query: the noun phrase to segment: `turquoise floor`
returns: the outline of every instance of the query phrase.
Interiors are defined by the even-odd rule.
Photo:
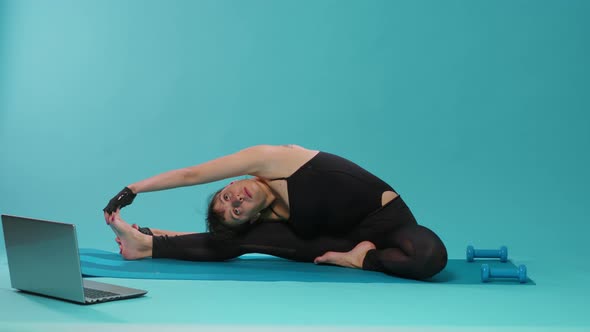
[[[533,259],[519,262],[527,265],[536,284],[527,286],[510,283],[476,284],[468,285],[417,283],[267,282],[251,281],[151,280],[99,278],[99,280],[149,290],[148,295],[142,298],[84,306],[26,294],[11,289],[5,255],[3,251],[0,269],[0,320],[0,331],[79,331],[82,326],[85,331],[101,330],[118,331],[140,330],[145,331],[161,331],[164,324],[166,331],[186,331],[198,328],[215,331],[247,330],[252,331],[300,330],[343,331],[353,330],[374,331],[420,330],[445,331],[588,331],[590,327],[587,306],[588,290],[588,268],[583,264],[570,264],[568,268],[559,270],[545,260]]]

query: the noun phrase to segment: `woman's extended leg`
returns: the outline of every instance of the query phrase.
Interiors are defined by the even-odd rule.
[[[296,261],[313,262],[315,258],[323,254],[327,251],[348,251],[355,247],[356,242],[342,238],[319,237],[312,239],[301,239],[293,232],[289,226],[282,222],[260,223],[244,234],[230,238],[221,238],[208,233],[203,233],[178,236],[154,236],[153,241],[153,258],[173,258],[186,260],[207,261],[220,261],[230,259],[248,253],[258,253],[267,254]]]
[[[262,223],[255,226],[245,234],[232,238],[223,238],[215,236],[210,233],[196,233],[174,236],[151,236],[143,234],[123,220],[117,212],[107,218],[109,224],[117,236],[116,240],[120,247],[122,256],[127,259],[139,259],[148,257],[159,258],[170,258],[200,261],[221,261],[231,259],[247,253],[261,253],[298,261],[313,262],[315,258],[330,250],[339,251],[347,251],[352,249],[356,243],[347,239],[323,237],[307,240],[297,237],[290,227],[284,223]]]

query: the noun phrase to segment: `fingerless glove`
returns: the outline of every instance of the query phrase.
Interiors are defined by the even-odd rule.
[[[138,231],[144,234],[152,236],[154,235],[150,228],[146,227],[138,227]]]
[[[113,213],[119,208],[121,208],[131,204],[136,196],[136,194],[131,191],[128,187],[123,188],[117,195],[110,200],[107,205],[103,210],[109,214]]]

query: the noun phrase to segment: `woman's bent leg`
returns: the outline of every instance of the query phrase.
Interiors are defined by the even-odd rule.
[[[413,279],[426,279],[431,277],[440,272],[447,265],[447,253],[446,248],[440,238],[428,228],[418,225],[408,225],[386,235],[376,249],[368,251],[363,262],[363,269],[383,272],[395,276]]]

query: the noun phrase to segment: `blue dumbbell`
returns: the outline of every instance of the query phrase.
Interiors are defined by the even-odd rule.
[[[527,283],[527,270],[525,265],[521,265],[514,269],[506,268],[490,268],[488,264],[482,264],[481,269],[481,278],[482,282],[488,282],[490,278],[518,278],[520,283]]]
[[[506,262],[508,257],[508,251],[506,246],[502,246],[499,250],[486,250],[474,249],[473,246],[469,245],[466,250],[467,262],[473,262],[475,258],[499,258],[501,262]]]

